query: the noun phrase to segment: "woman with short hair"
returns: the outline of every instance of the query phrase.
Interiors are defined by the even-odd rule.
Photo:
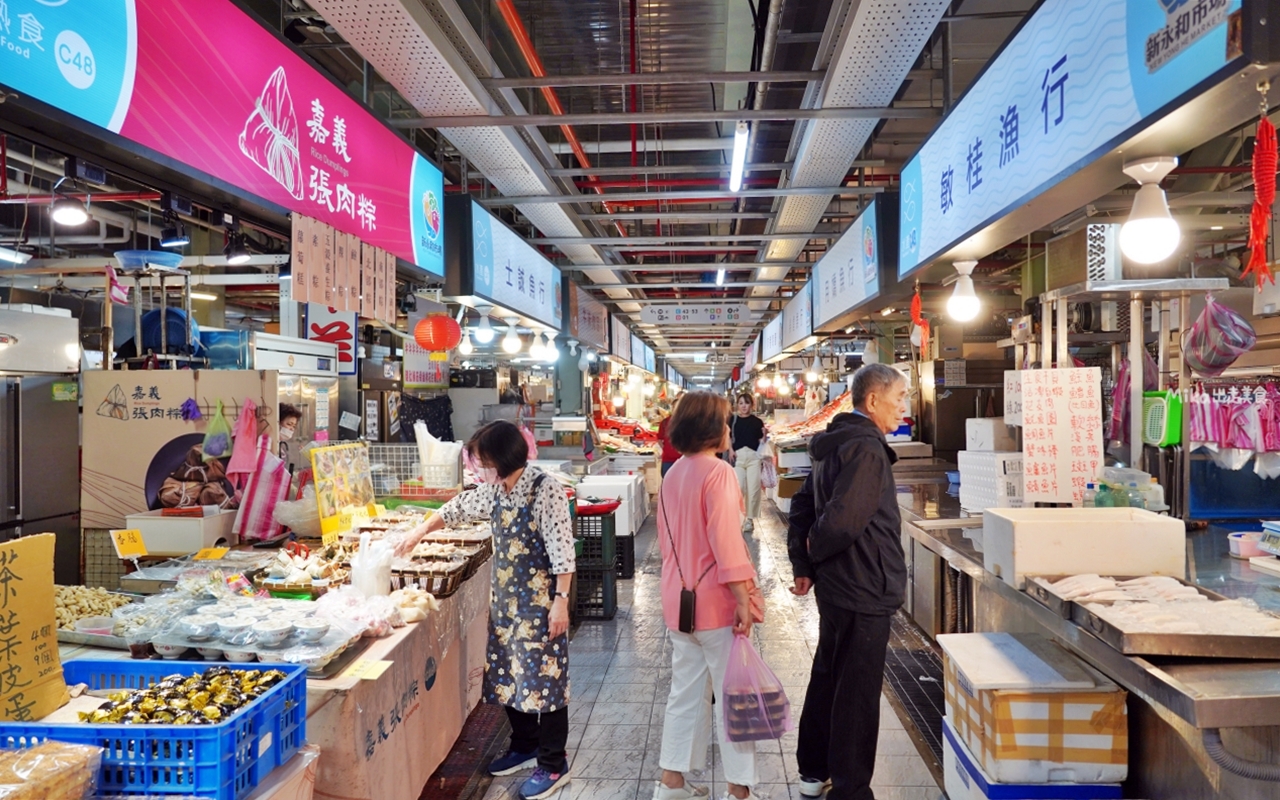
[[[662,560],[661,594],[664,617],[673,645],[671,686],[666,708],[660,759],[663,776],[654,793],[654,800],[692,800],[708,793],[705,787],[693,787],[685,782],[685,773],[703,768],[713,725],[712,696],[723,698],[723,685],[734,635],[749,635],[753,621],[749,587],[756,574],[740,529],[742,501],[734,471],[716,455],[728,448],[730,407],[726,398],[703,390],[684,394],[669,423],[669,439],[682,456],[672,467],[660,491],[657,514]],[[752,799],[757,777],[754,742],[728,742],[724,725],[720,725],[719,745],[729,797],[740,800]],[[681,596],[686,589],[696,598],[691,616]]]
[[[513,729],[509,751],[489,765],[490,774],[501,777],[535,767],[533,775],[519,788],[522,800],[544,800],[571,780],[566,750],[569,725],[568,598],[575,561],[572,524],[567,497],[559,483],[535,467],[528,466],[528,444],[517,426],[507,421],[495,421],[478,430],[465,447],[481,467],[481,485],[454,498],[397,547],[398,554],[407,555],[425,534],[448,526],[491,521],[494,538],[494,561],[484,693],[485,702],[504,706]]]

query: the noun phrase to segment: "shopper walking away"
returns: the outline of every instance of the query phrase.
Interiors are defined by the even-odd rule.
[[[761,494],[761,474],[762,458],[759,451],[766,438],[765,424],[761,418],[753,413],[754,397],[744,393],[737,398],[736,405],[737,413],[731,419],[731,456],[741,493],[745,501],[747,518],[743,530],[750,531],[754,529],[754,520],[759,517]]]
[[[535,767],[532,775],[519,789],[523,800],[544,800],[570,781],[566,749],[569,725],[568,598],[575,561],[572,525],[567,498],[559,483],[528,463],[528,444],[517,425],[498,420],[479,429],[467,444],[468,453],[483,467],[485,483],[452,499],[396,549],[406,555],[426,533],[451,525],[491,521],[494,535],[494,562],[484,692],[485,702],[504,705],[513,730],[509,751],[489,765],[490,774],[501,777]]]
[[[666,710],[660,758],[663,775],[654,793],[654,800],[688,800],[708,794],[707,788],[687,784],[684,774],[704,767],[713,724],[712,696],[723,697],[723,685],[734,635],[751,635],[750,582],[756,574],[739,528],[743,502],[732,469],[716,456],[728,447],[729,402],[721,396],[705,391],[686,392],[670,420],[670,439],[682,456],[672,468],[659,495],[658,534],[662,555],[661,593],[664,617],[673,644],[671,685]],[[744,800],[755,797],[751,789],[757,782],[754,742],[730,742],[721,723],[718,739],[729,797]]]
[[[830,780],[829,800],[875,800],[870,784],[874,770],[879,724],[880,698],[891,617],[904,602],[907,569],[900,541],[900,518],[892,466],[897,457],[886,442],[884,434],[896,430],[905,414],[906,384],[903,374],[886,365],[870,364],[856,372],[852,384],[853,413],[840,414],[808,445],[813,471],[793,498],[789,521],[788,546],[794,574],[793,594],[804,595],[814,588],[820,615],[820,638],[800,722],[797,755],[801,794],[816,799]]]

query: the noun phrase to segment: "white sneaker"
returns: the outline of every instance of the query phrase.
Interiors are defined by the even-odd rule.
[[[697,786],[686,781],[685,786],[675,789],[667,787],[659,781],[655,787],[653,800],[697,800],[709,796],[709,789],[704,786]]]
[[[743,529],[746,532],[752,532],[754,529],[754,523],[752,519],[748,519],[744,522]]]
[[[757,794],[752,788],[748,795],[744,800],[769,800],[769,796],[766,794]],[[722,800],[740,800],[726,790]]]
[[[830,786],[830,781],[819,781],[813,780],[800,776],[798,781],[801,795],[807,798],[820,798]]]

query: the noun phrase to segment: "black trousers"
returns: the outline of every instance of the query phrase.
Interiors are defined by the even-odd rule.
[[[890,632],[890,617],[866,615],[820,602],[820,635],[799,728],[797,758],[800,775],[813,780],[832,780],[828,800],[875,800],[870,784],[874,770],[879,728],[880,700],[887,646]]]
[[[569,707],[562,707],[556,711],[539,714],[522,712],[510,707],[505,707],[512,728],[511,751],[518,753],[538,752],[538,765],[551,773],[559,773],[566,759],[566,746],[569,728]]]

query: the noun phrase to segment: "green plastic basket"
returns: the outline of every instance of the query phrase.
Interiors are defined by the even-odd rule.
[[[1182,401],[1175,392],[1169,391],[1144,392],[1143,405],[1143,443],[1165,447],[1179,444],[1181,440],[1182,416]]]

